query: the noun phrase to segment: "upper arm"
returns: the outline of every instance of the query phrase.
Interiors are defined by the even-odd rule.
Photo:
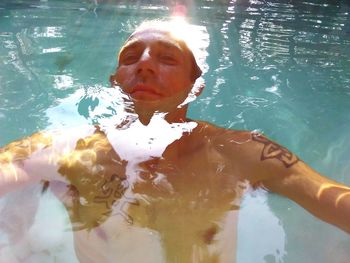
[[[292,174],[299,170],[303,163],[297,156],[286,148],[271,140],[259,133],[255,132],[250,132],[251,142],[246,149],[251,156],[253,165],[252,166],[251,177],[255,182],[257,184],[262,184],[266,188],[273,191],[283,193],[284,181],[288,179]]]
[[[74,150],[79,139],[92,133],[95,127],[79,127],[62,131],[48,131],[40,132],[25,138],[12,142],[0,149],[0,194],[3,194],[26,184],[38,182],[42,180],[53,181],[53,180],[66,182],[66,180],[58,171],[60,162],[66,155]]]
[[[262,185],[269,190],[286,196],[292,199],[298,199],[297,196],[303,196],[312,194],[317,196],[320,188],[325,184],[330,184],[335,182],[323,176],[299,159],[293,152],[262,135],[262,134],[251,132],[251,145],[246,149],[251,156],[252,160],[251,178],[257,183]]]
[[[294,174],[301,172],[302,173],[308,173],[312,171],[312,169],[304,164],[297,156],[286,148],[269,139],[260,133],[244,131],[234,131],[226,135],[225,142],[226,155],[233,164],[237,167],[236,171],[239,171],[241,177],[248,180],[252,186],[263,186],[269,190],[283,194],[286,181]]]
[[[242,132],[238,138],[229,140],[229,146],[226,148],[232,160],[244,178],[249,180],[253,186],[262,186],[269,190],[287,197],[294,201],[319,218],[329,223],[333,224],[350,233],[349,221],[350,219],[350,188],[321,175],[316,171],[302,161],[294,154],[284,147],[257,133]],[[231,138],[237,137],[237,135],[231,134]],[[233,141],[234,145],[230,144]]]
[[[305,186],[311,187],[310,181],[317,181],[317,185],[321,182],[327,180],[326,178],[322,176],[306,164],[295,154],[283,146],[271,140],[262,134],[255,132],[246,132],[247,142],[238,146],[240,162],[246,162],[245,167],[240,167],[243,174],[250,182],[254,186],[261,186],[269,190],[293,199],[293,195],[300,193],[301,191],[308,192]],[[298,180],[298,185],[294,184],[296,179]]]
[[[43,132],[41,133],[37,133],[33,135],[10,143],[0,149],[0,193],[5,193],[16,187],[32,181],[40,180],[40,175],[35,174],[31,174],[31,169],[38,163],[38,156],[44,152],[49,150],[52,144],[52,139],[50,135]]]
[[[319,218],[327,222],[335,225],[347,232],[350,233],[350,228],[349,224],[350,216],[350,188],[326,177],[320,174],[302,161],[287,149],[271,141],[264,137],[253,135],[252,138],[255,142],[263,144],[261,151],[261,155],[260,159],[262,170],[270,170],[271,174],[266,174],[262,180],[262,185],[271,190],[287,197],[294,201]]]

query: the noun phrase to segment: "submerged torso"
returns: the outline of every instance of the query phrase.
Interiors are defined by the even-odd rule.
[[[65,203],[73,223],[76,251],[80,262],[153,262],[185,263],[190,262],[207,262],[214,263],[235,262],[237,214],[241,197],[247,185],[238,175],[234,175],[235,165],[219,151],[215,136],[220,136],[220,130],[213,130],[210,125],[194,122],[190,125],[176,125],[167,132],[161,126],[158,131],[146,131],[140,125],[134,135],[126,130],[97,130],[94,134],[79,141],[74,151],[67,155],[60,162],[59,173],[71,182],[68,194],[74,201]],[[157,133],[167,134],[161,140],[157,139]]]

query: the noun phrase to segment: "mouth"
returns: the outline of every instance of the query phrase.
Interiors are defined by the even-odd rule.
[[[144,84],[138,84],[133,87],[131,93],[130,91],[130,96],[135,99],[139,99],[152,100],[159,99],[162,95],[151,87],[151,86]]]

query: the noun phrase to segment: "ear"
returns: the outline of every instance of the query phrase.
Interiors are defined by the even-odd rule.
[[[110,75],[109,80],[110,83],[112,87],[116,86],[117,84],[115,73],[114,75]]]

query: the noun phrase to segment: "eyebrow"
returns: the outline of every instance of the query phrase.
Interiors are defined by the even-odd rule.
[[[164,47],[169,49],[174,48],[179,51],[183,52],[184,51],[177,42],[176,44],[174,43],[169,41],[159,40],[161,41],[157,41],[159,45],[160,45]]]
[[[129,41],[124,45],[120,51],[121,54],[124,50],[128,49],[137,48],[137,47],[142,45],[142,42],[136,40],[132,40],[130,41]]]

